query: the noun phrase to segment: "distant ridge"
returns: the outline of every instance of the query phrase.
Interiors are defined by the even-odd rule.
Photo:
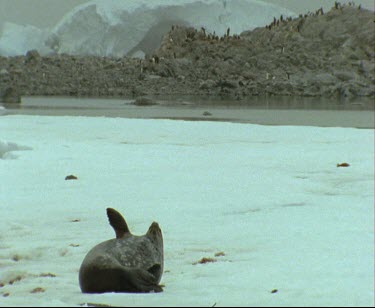
[[[229,26],[224,33],[210,32],[203,27],[197,28],[175,25],[164,35],[160,48],[140,59],[125,57],[118,58],[90,56],[52,55],[47,57],[39,56],[37,52],[28,52],[27,56],[20,57],[0,58],[0,65],[3,69],[0,75],[0,92],[7,88],[13,88],[20,95],[53,95],[97,97],[140,97],[146,95],[210,95],[240,100],[253,96],[275,95],[341,98],[368,97],[375,97],[375,80],[374,17],[373,12],[352,5],[338,6],[327,12],[317,11],[299,17],[279,16],[269,20],[265,26],[238,34],[234,34]]]

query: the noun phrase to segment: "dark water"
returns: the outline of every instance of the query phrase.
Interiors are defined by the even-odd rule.
[[[226,121],[270,125],[301,125],[331,127],[343,127],[374,128],[374,99],[336,100],[331,100],[312,98],[292,98],[288,97],[252,98],[245,100],[237,101],[208,97],[159,97],[155,98],[156,105],[148,106],[135,106],[131,100],[111,99],[98,99],[55,97],[24,97],[20,106],[6,106],[5,115],[21,114],[30,115],[77,116],[141,118],[187,120]],[[0,114],[4,114],[4,110],[0,110]]]

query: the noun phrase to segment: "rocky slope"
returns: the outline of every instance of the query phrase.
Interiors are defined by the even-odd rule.
[[[188,79],[194,79],[192,74],[199,78],[199,88],[212,92],[234,92],[239,95],[277,94],[286,95],[325,96],[374,96],[374,58],[375,54],[374,43],[374,16],[372,12],[362,10],[352,6],[340,6],[324,14],[321,9],[314,13],[294,19],[280,17],[266,27],[243,33],[239,36],[227,36],[219,38],[210,34],[206,35],[203,30],[185,29],[178,28],[169,33],[158,53],[159,57],[174,58],[179,64],[175,70],[179,74],[188,73]],[[184,63],[189,64],[194,70],[187,69]]]
[[[176,94],[219,95],[240,99],[253,95],[285,95],[341,97],[375,96],[375,78],[374,13],[353,5],[342,6],[337,3],[327,14],[321,10],[293,19],[280,16],[265,27],[245,32],[240,35],[231,35],[230,28],[223,37],[213,33],[206,33],[204,29],[197,29],[175,26],[165,36],[159,49],[144,60],[125,58],[121,59],[62,55],[41,57],[35,52],[29,52],[26,56],[5,58],[0,56],[0,92],[5,93],[17,93],[21,95],[49,95],[125,97],[134,97],[147,94],[154,95]]]

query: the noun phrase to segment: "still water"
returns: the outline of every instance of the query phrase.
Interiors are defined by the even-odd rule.
[[[22,103],[18,106],[10,105],[0,110],[0,114],[7,115],[20,114],[29,115],[78,116],[139,118],[156,119],[194,120],[219,121],[225,121],[269,125],[300,125],[330,127],[341,127],[374,128],[374,99],[363,98],[352,100],[330,100],[318,98],[297,98],[285,97],[253,98],[237,101],[208,97],[160,97],[152,98],[156,105],[146,106],[137,106],[133,104],[133,100],[125,99],[104,99],[57,97],[22,97]]]

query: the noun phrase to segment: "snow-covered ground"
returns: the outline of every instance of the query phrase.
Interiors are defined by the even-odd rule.
[[[89,303],[123,306],[221,306],[225,305],[274,306],[374,306],[374,131],[365,129],[274,126],[211,122],[196,122],[110,118],[27,116],[18,115],[0,117],[0,306],[72,306]],[[164,292],[159,294],[115,294],[87,295],[80,292],[78,281],[78,270],[85,255],[96,243],[115,237],[105,214],[106,207],[112,207],[123,213],[133,234],[144,234],[153,221],[158,221],[163,231],[165,255]],[[194,264],[203,257],[212,258],[219,252],[224,252],[214,263]],[[64,181],[69,174],[77,175],[78,180]],[[337,168],[337,163],[350,163],[348,168]]]

